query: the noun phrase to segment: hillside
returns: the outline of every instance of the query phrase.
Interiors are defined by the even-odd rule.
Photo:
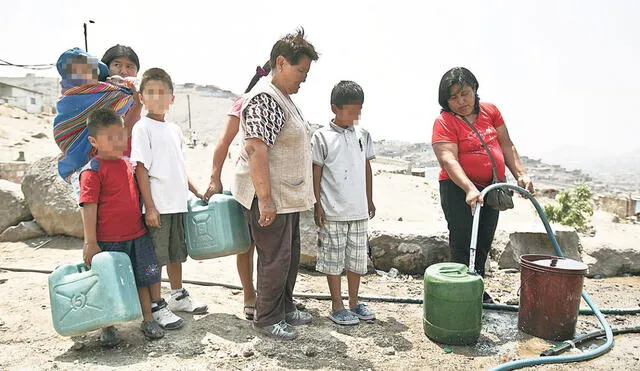
[[[533,159],[523,155],[521,157],[525,167],[534,180],[537,188],[544,188],[561,189],[584,183],[588,184],[597,194],[605,194],[640,195],[640,148],[624,156],[616,157],[601,158],[597,161],[588,162],[581,156],[591,156],[588,151],[576,151],[573,158],[566,157],[564,163],[572,164],[579,163],[585,164],[585,170],[574,166],[551,164],[539,159]],[[426,143],[413,143],[401,141],[391,141],[383,140],[374,143],[377,155],[405,161],[412,163],[413,168],[426,168],[428,174],[435,174],[439,165],[430,144]]]

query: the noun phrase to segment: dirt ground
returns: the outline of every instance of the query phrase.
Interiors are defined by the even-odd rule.
[[[257,335],[242,315],[242,295],[240,291],[217,287],[186,285],[192,295],[209,304],[209,313],[202,315],[184,315],[187,324],[181,329],[168,332],[164,339],[149,342],[143,337],[137,321],[118,325],[123,342],[114,349],[101,349],[96,331],[73,339],[57,335],[52,327],[46,274],[14,272],[0,269],[0,291],[5,299],[0,304],[0,370],[28,369],[47,370],[153,369],[178,370],[223,369],[269,370],[274,369],[332,369],[342,370],[431,369],[446,370],[469,369],[488,369],[510,360],[535,356],[555,344],[522,333],[517,330],[517,313],[484,311],[481,337],[475,346],[447,346],[432,342],[424,334],[422,324],[422,306],[417,304],[368,303],[377,313],[377,321],[352,327],[339,327],[328,320],[329,301],[304,300],[308,311],[314,316],[314,324],[300,327],[300,337],[292,342],[279,342]],[[50,270],[60,264],[81,262],[81,240],[65,237],[48,237],[17,243],[0,243],[0,266]],[[623,277],[598,280],[587,279],[584,287],[601,308],[637,308],[640,304],[640,277]],[[601,370],[640,369],[640,335],[617,336],[613,350],[597,359],[577,364],[546,366],[549,370],[590,369]],[[418,298],[422,296],[422,277],[403,276],[393,279],[375,274],[364,277],[360,294]],[[234,256],[206,261],[187,261],[184,271],[184,279],[238,284]],[[520,274],[500,271],[485,280],[488,289],[501,303],[516,302]],[[305,293],[327,293],[325,278],[313,272],[301,271],[295,291]],[[640,316],[607,316],[613,327],[640,325]],[[577,334],[597,329],[597,320],[591,316],[579,316]],[[165,282],[162,294],[167,297],[169,290]]]

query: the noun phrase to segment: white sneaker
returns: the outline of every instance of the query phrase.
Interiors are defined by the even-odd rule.
[[[180,328],[184,324],[184,320],[178,316],[168,309],[167,304],[163,298],[161,300],[156,307],[152,308],[152,314],[153,318],[159,325],[165,329],[171,330]]]
[[[193,314],[199,314],[206,313],[208,309],[207,305],[199,302],[191,297],[186,289],[183,288],[181,293],[177,295],[171,295],[171,297],[168,301],[168,307],[171,311],[176,312],[185,312]]]

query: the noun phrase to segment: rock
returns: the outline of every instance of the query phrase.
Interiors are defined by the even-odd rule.
[[[387,274],[388,277],[392,278],[396,278],[399,272],[396,268],[391,268]]]
[[[304,355],[308,357],[314,357],[317,355],[317,351],[315,348],[308,346],[310,347],[306,347],[304,351]]]
[[[71,185],[62,180],[57,171],[57,163],[54,157],[45,157],[32,164],[22,182],[22,189],[27,204],[31,213],[41,227],[50,235],[62,234],[79,238],[83,238],[83,227],[79,207]]]
[[[254,351],[252,350],[245,350],[243,353],[243,357],[246,358],[248,358],[254,356]]]
[[[587,276],[601,278],[609,276],[619,276],[625,274],[640,274],[640,252],[635,247],[637,243],[627,243],[619,242],[619,245],[614,242],[604,242],[596,238],[585,238],[584,241],[585,262],[589,268]]]
[[[71,349],[74,351],[78,351],[84,348],[85,344],[81,342],[76,342],[72,345]]]
[[[423,274],[426,267],[432,264],[449,260],[448,233],[443,232],[430,235],[425,235],[406,233],[391,232],[378,230],[373,230],[370,234],[370,243],[373,263],[377,269],[387,271],[393,268],[404,274]]]
[[[519,299],[517,298],[510,298],[506,300],[505,304],[510,305],[519,305]]]
[[[396,352],[394,348],[389,348],[384,351],[384,355],[386,355],[391,356],[396,354]]]
[[[308,210],[300,213],[300,235],[301,241],[300,266],[310,269],[315,269],[315,266],[317,258],[317,227],[314,221],[314,215],[313,210]]]
[[[28,207],[20,185],[0,178],[0,204],[2,207],[0,210],[0,233],[11,226],[15,225],[21,221],[31,218],[31,214]]]
[[[549,239],[545,232],[534,230],[530,231],[521,231],[510,233],[509,237],[509,241],[500,255],[498,261],[500,269],[515,268],[519,268],[520,255],[533,254],[556,255]],[[570,228],[553,226],[556,238],[565,257],[576,260],[582,261],[581,253],[582,249],[579,237],[575,230]]]
[[[318,228],[315,224],[313,210],[308,210],[300,213],[300,225],[301,249],[299,266],[309,269],[315,270],[317,259],[317,234]],[[375,273],[375,266],[369,257],[368,260],[368,273]]]
[[[0,234],[0,242],[11,242],[22,241],[43,236],[47,233],[34,221],[27,221],[25,222],[20,222],[18,225],[10,227]]]
[[[40,132],[38,133],[30,136],[33,138],[40,139],[44,138],[48,138],[48,136],[44,133]]]

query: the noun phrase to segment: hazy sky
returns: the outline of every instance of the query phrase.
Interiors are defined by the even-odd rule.
[[[308,120],[322,124],[331,118],[329,95],[333,85],[343,78],[362,84],[366,97],[361,124],[370,130],[374,139],[398,139],[429,142],[434,118],[438,115],[437,90],[440,78],[452,66],[467,66],[480,81],[479,93],[482,99],[496,104],[502,112],[514,141],[521,153],[535,157],[544,156],[562,146],[575,150],[575,157],[600,152],[619,154],[640,146],[640,128],[633,107],[639,107],[640,25],[640,1],[485,1],[461,0],[453,2],[409,1],[241,1],[16,1],[0,0],[0,58],[16,63],[54,63],[62,51],[75,46],[84,47],[82,24],[90,19],[97,23],[88,25],[89,51],[100,57],[109,46],[119,43],[132,46],[140,57],[142,71],[150,67],[164,67],[180,83],[214,84],[238,93],[243,91],[258,65],[266,61],[273,44],[278,38],[302,25],[321,56],[313,65],[307,80],[295,98]],[[0,66],[0,76],[25,75],[26,70]],[[43,74],[55,77],[55,69]]]

